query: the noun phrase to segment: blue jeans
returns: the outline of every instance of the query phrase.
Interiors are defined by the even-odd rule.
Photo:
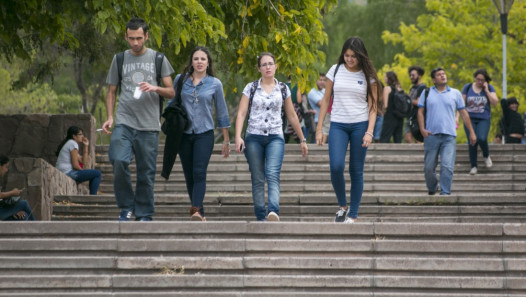
[[[89,181],[90,195],[96,195],[98,191],[101,180],[101,171],[94,169],[85,169],[81,170],[73,170],[66,174],[77,182],[82,182],[90,180]]]
[[[183,134],[179,150],[180,160],[184,173],[187,190],[192,206],[196,207],[200,207],[200,214],[204,217],[205,215],[203,206],[203,202],[206,191],[206,185],[207,169],[214,145],[214,130],[210,130],[200,134]]]
[[[158,131],[139,131],[124,125],[116,125],[112,133],[109,152],[109,157],[110,161],[113,166],[114,180],[114,191],[118,207],[122,210],[134,211],[136,218],[148,217],[152,217],[154,213],[154,183],[158,150]],[[135,156],[136,161],[137,174],[136,191],[133,190],[129,166]]]
[[[451,193],[451,189],[456,155],[456,137],[451,135],[441,134],[437,134],[435,135],[430,135],[424,139],[424,150],[425,154],[424,163],[424,173],[427,187],[429,192],[436,193],[438,182],[436,175],[436,169],[438,162],[438,157],[440,156],[441,163],[440,164],[440,185],[441,195],[448,195]]]
[[[363,139],[368,126],[368,121],[348,124],[344,123],[331,122],[331,126],[329,136],[329,150],[331,181],[340,207],[346,207],[347,205],[344,173],[345,165],[345,160],[347,149],[350,142],[349,163],[349,171],[351,179],[350,200],[350,206],[349,217],[354,218],[358,218],[358,212],[363,192],[363,173],[367,148],[362,147]]]
[[[252,193],[254,204],[254,210],[257,220],[261,221],[266,219],[267,212],[265,206],[265,179],[268,184],[268,212],[274,212],[279,215],[280,185],[280,175],[284,154],[285,146],[283,135],[256,135],[247,133],[245,140],[245,148],[244,153],[248,163],[251,174],[252,188]]]
[[[4,207],[0,207],[0,220],[5,221],[34,221],[34,217],[32,213],[32,211],[27,201],[25,200],[19,200],[15,205],[8,207],[2,208]],[[21,211],[25,211],[25,215],[23,219],[14,219],[13,215]]]
[[[477,139],[476,145],[471,145],[468,140],[468,146],[471,168],[477,167],[477,144],[481,148],[484,158],[487,158],[489,155],[489,148],[487,140],[488,135],[490,128],[491,123],[490,119],[486,119],[470,118],[472,126],[475,132]],[[469,131],[464,124],[465,131],[469,140]]]
[[[374,142],[379,142],[380,140],[384,117],[380,115],[377,115],[375,125],[373,135],[374,133]]]

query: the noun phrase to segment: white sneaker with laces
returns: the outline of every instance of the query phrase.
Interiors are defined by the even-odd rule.
[[[471,169],[469,173],[471,175],[476,175],[478,171],[477,168],[478,167],[475,167],[471,168]]]
[[[355,223],[355,220],[351,219],[353,218],[347,217],[345,221],[343,222],[347,224],[351,224]]]
[[[491,168],[493,165],[492,161],[489,155],[486,159],[485,157],[485,162],[486,168]]]
[[[270,221],[280,221],[279,216],[274,212],[270,212],[267,217],[267,220]]]

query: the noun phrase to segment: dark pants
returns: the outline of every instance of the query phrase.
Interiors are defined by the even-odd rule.
[[[186,182],[187,191],[192,205],[194,207],[200,207],[200,214],[205,217],[203,203],[206,190],[206,181],[207,169],[214,145],[214,133],[212,129],[208,131],[200,134],[183,134],[182,140],[179,150],[180,159],[183,169]]]
[[[399,118],[395,116],[390,112],[386,112],[383,122],[382,126],[382,130],[380,140],[381,143],[388,143],[392,135],[393,138],[393,143],[401,143],[402,138],[403,126],[403,118]]]

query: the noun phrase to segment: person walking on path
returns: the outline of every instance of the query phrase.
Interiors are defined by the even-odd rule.
[[[473,129],[460,92],[456,89],[450,88],[447,84],[447,77],[444,69],[439,67],[431,71],[431,76],[434,86],[422,93],[419,99],[418,106],[418,119],[420,130],[424,138],[424,174],[429,195],[433,195],[440,190],[440,195],[450,195],[453,177],[456,152],[456,124],[455,111],[458,111],[469,132],[469,139],[472,146],[476,143],[476,135]],[[436,169],[440,155],[440,188],[436,173]]]
[[[215,77],[212,58],[206,47],[199,46],[194,49],[182,74],[177,75],[174,81],[174,88],[179,96],[175,97],[171,104],[176,104],[179,97],[187,113],[190,124],[187,130],[183,133],[179,149],[180,160],[184,173],[187,191],[191,202],[190,212],[191,220],[196,221],[206,221],[203,204],[206,188],[207,168],[214,148],[214,133],[213,106],[217,119],[217,126],[222,129],[223,137],[222,153],[225,158],[229,156],[229,133],[230,121],[221,81]]]
[[[151,221],[154,214],[154,184],[156,169],[158,149],[158,136],[160,129],[160,117],[161,101],[160,96],[166,98],[173,98],[175,93],[172,84],[171,75],[175,72],[166,57],[162,56],[161,77],[162,86],[157,83],[157,70],[155,66],[158,53],[146,47],[145,43],[148,39],[148,27],[145,21],[139,18],[132,18],[126,25],[126,31],[125,38],[129,45],[130,49],[124,52],[122,68],[118,69],[118,55],[114,56],[106,81],[109,86],[106,98],[107,120],[102,127],[104,132],[111,135],[109,154],[110,161],[113,166],[114,180],[114,189],[117,205],[120,209],[119,221],[128,221],[134,213],[137,221]],[[134,158],[137,166],[137,179],[135,192],[132,186],[131,177],[129,166]],[[113,114],[116,102],[117,86],[120,86],[119,104],[116,113],[115,128],[110,132],[114,122]]]
[[[398,117],[394,114],[392,110],[394,93],[398,91],[402,90],[402,88],[397,77],[396,73],[392,71],[388,71],[385,75],[384,80],[386,86],[383,90],[383,101],[384,105],[383,107],[385,112],[383,120],[380,141],[382,143],[389,143],[391,136],[393,139],[393,143],[401,143],[402,137],[404,118]]]
[[[327,73],[326,90],[322,100],[316,133],[316,140],[318,145],[323,145],[322,136],[322,125],[327,112],[331,97],[334,95],[329,136],[329,150],[331,181],[340,207],[336,213],[335,222],[353,223],[358,217],[358,213],[363,191],[363,173],[367,149],[372,142],[374,137],[373,133],[378,110],[382,107],[381,98],[382,88],[373,64],[369,57],[363,41],[358,37],[350,37],[344,44],[337,64],[333,65]],[[346,152],[349,146],[349,170],[351,178],[350,203],[350,210],[347,206],[344,172]]]
[[[474,82],[466,84],[462,90],[462,94],[471,123],[477,137],[477,141],[475,145],[468,145],[469,156],[470,160],[470,175],[474,175],[478,173],[477,164],[477,146],[481,146],[486,168],[491,168],[493,164],[489,152],[489,148],[487,139],[491,125],[491,106],[496,106],[499,102],[495,89],[490,83],[491,78],[485,69],[478,69],[473,73]],[[465,134],[468,135],[468,129],[464,123]]]
[[[236,153],[244,152],[251,173],[252,189],[255,216],[258,221],[279,221],[280,181],[280,174],[284,155],[285,145],[282,126],[282,112],[284,111],[287,119],[301,140],[302,156],[307,156],[308,148],[298,119],[292,103],[290,90],[285,84],[276,80],[275,75],[277,65],[274,57],[271,53],[263,52],[257,59],[257,66],[262,78],[254,82],[247,84],[243,91],[238,110],[235,129],[235,141]],[[268,212],[265,206],[265,180],[268,185]],[[248,120],[245,139],[241,137],[244,123],[246,116]]]

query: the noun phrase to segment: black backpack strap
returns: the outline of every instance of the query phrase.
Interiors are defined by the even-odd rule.
[[[124,57],[124,52],[120,52],[116,54],[116,58],[118,74],[118,83],[117,87],[120,88],[122,79],[122,72]]]
[[[164,59],[164,53],[159,52],[155,52],[155,59],[156,75],[157,85],[161,87],[162,73],[162,66]],[[160,116],[162,115],[164,102],[164,98],[160,94],[159,97],[159,102]]]
[[[254,96],[258,86],[259,82],[259,80],[255,80],[257,81],[252,82],[252,84],[249,95],[249,102],[247,116],[247,123],[248,121],[250,116],[251,108]]]
[[[285,101],[287,98],[287,85],[285,83],[281,82],[279,82],[281,92],[282,96],[282,118],[285,117]]]

